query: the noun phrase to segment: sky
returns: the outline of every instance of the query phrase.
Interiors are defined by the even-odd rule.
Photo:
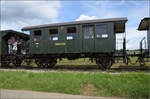
[[[65,0],[61,1],[57,0],[50,1],[46,0],[41,1],[37,1],[31,0],[33,1],[1,1],[1,18],[0,22],[1,26],[1,30],[13,29],[14,30],[21,31],[21,28],[25,26],[39,25],[46,24],[62,22],[66,22],[84,20],[98,19],[109,18],[128,17],[128,21],[126,24],[126,31],[127,45],[127,49],[138,49],[139,47],[139,43],[142,38],[146,36],[146,31],[138,31],[137,29],[140,22],[144,17],[149,17],[149,11],[150,1],[147,0],[141,1],[136,0],[128,1],[123,0],[119,1],[103,1],[95,0],[85,1],[87,0],[79,1],[80,0],[75,1],[71,1]],[[126,35],[122,34],[120,35],[116,35],[119,40],[120,38]]]

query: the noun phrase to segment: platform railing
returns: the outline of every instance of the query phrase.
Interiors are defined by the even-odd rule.
[[[126,60],[127,57],[126,52],[126,38],[125,37],[121,39],[117,39],[116,42],[116,47],[115,56],[117,63],[128,63],[126,62],[127,58]]]
[[[143,54],[147,49],[148,51],[147,46],[146,38],[144,36],[140,42],[140,46],[139,44],[140,48],[140,54]]]

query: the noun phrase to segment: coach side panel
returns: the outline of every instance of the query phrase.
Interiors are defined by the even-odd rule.
[[[148,47],[149,53],[150,51],[150,26],[149,29],[147,32],[147,37]]]
[[[101,24],[96,24],[95,27],[95,52],[114,52],[115,48],[115,38],[114,27],[113,23],[99,23]]]

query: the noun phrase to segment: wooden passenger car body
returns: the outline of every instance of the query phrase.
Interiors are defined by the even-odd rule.
[[[82,21],[78,21],[62,23],[48,24],[47,25],[31,26],[22,28],[23,31],[30,31],[30,54],[39,55],[57,54],[58,55],[64,54],[68,55],[73,54],[87,54],[96,53],[100,54],[110,53],[114,53],[116,45],[116,38],[115,34],[118,33],[124,33],[125,31],[125,23],[127,22],[127,18],[113,18],[109,19],[101,19]]]

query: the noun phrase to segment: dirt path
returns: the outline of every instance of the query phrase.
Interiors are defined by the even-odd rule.
[[[122,73],[126,74],[124,73],[131,73],[136,71],[132,71],[128,72],[130,71],[118,72],[114,72],[100,71],[96,70],[98,71],[86,71],[72,70],[64,70],[66,71],[62,70],[61,71],[59,70],[54,70],[46,69],[48,70],[44,69],[0,69],[0,71],[23,71],[36,73],[47,72],[52,72],[65,73],[63,72],[67,73],[65,72],[69,73],[73,73],[71,72],[76,73],[82,73],[80,72],[85,73],[107,73],[115,75],[120,75]],[[148,74],[150,74],[150,72],[145,72]]]
[[[124,99],[126,98],[122,98],[112,97],[114,98],[110,97],[98,97],[88,96],[72,95],[66,94],[54,93],[40,92],[32,91],[16,90],[6,90],[2,89],[4,90],[0,90],[0,99],[30,99],[28,98],[33,99],[33,98],[36,99],[41,99],[45,98],[50,99]]]

